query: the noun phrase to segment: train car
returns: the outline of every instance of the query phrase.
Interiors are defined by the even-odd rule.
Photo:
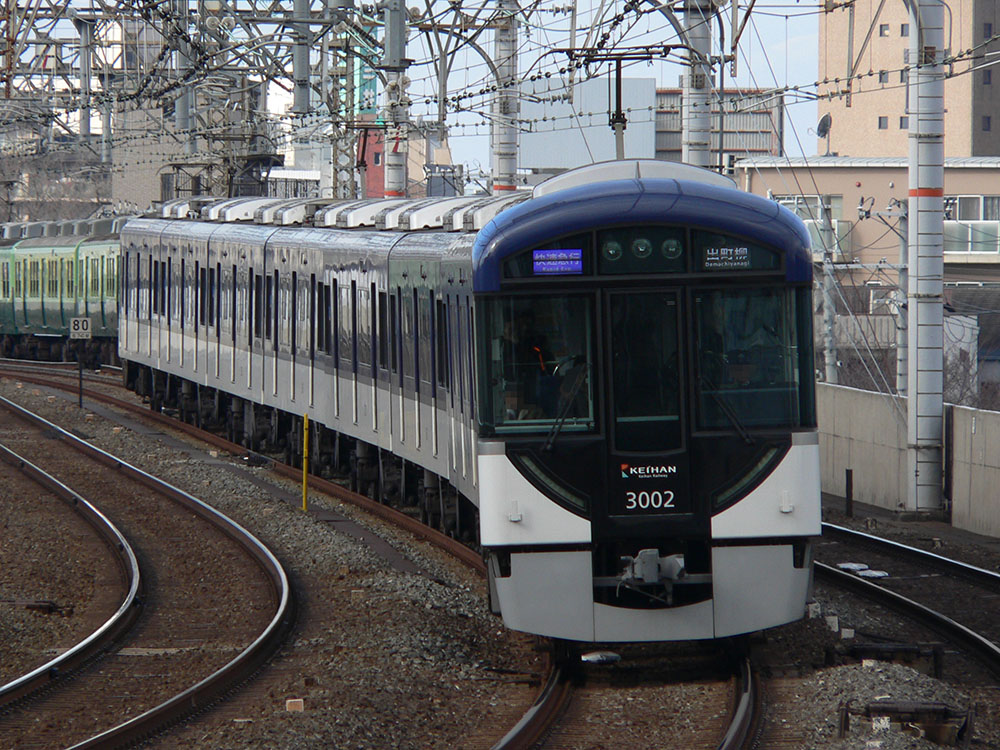
[[[0,356],[49,360],[75,359],[79,352],[90,363],[115,361],[117,350],[117,267],[120,245],[117,233],[121,221],[86,222],[84,235],[45,233],[45,228],[63,229],[54,222],[31,228],[31,237],[0,239]],[[70,320],[77,317],[90,317],[92,339],[72,347],[69,342]],[[12,225],[22,234],[28,228]]]
[[[295,453],[308,414],[314,455],[336,467],[348,445],[352,479],[385,501],[411,507],[455,535],[473,535],[488,561],[491,603],[511,628],[581,642],[655,641],[722,638],[782,624],[802,617],[811,582],[811,538],[820,533],[819,456],[815,424],[811,307],[812,264],[807,231],[793,214],[770,201],[741,192],[725,177],[683,165],[634,160],[593,165],[551,179],[526,196],[435,201],[369,200],[314,206],[310,227],[152,218],[132,220],[123,231],[119,352],[127,381],[158,407],[173,407],[189,418],[221,420],[244,444]]]

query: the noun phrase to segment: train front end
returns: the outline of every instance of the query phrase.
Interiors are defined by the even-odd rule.
[[[583,642],[656,641],[720,638],[783,624],[802,617],[811,582],[810,538],[820,533],[819,454],[815,422],[811,306],[812,268],[806,229],[795,216],[771,202],[736,190],[727,179],[682,166],[679,180],[662,176],[666,166],[631,162],[617,167],[654,176],[608,179],[607,168],[570,174],[499,217],[480,234],[474,251],[479,387],[479,488],[481,539],[489,565],[491,598],[509,628]]]

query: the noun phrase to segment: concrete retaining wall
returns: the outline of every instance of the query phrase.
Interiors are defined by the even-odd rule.
[[[898,510],[905,491],[903,480],[906,469],[906,399],[871,392],[821,383],[817,385],[817,403],[823,491],[845,495],[845,469],[853,469],[854,500],[894,510]]]
[[[953,407],[953,437],[952,526],[988,536],[1000,537],[1000,413],[970,409],[963,407]]]
[[[853,469],[854,500],[893,510],[901,509],[905,491],[906,455],[906,399],[839,386],[817,384],[817,402],[823,491],[841,495],[845,494],[845,469]],[[1000,413],[960,407],[953,408],[953,428],[951,433],[952,523],[954,527],[993,537],[1000,537]]]

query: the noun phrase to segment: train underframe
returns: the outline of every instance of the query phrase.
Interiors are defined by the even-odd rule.
[[[309,420],[310,473],[344,484],[352,490],[419,519],[422,523],[478,548],[478,510],[445,479],[374,445],[333,430],[318,422]],[[135,363],[122,362],[124,385],[148,402],[152,410],[175,416],[183,421],[220,434],[251,452],[271,457],[298,468],[302,467],[304,420],[300,416],[266,406]]]
[[[57,336],[30,334],[2,334],[0,338],[0,357],[53,362],[78,362],[78,356],[82,354],[85,366],[92,368],[102,364],[119,365],[117,337],[95,337],[89,340],[71,340],[64,336]]]

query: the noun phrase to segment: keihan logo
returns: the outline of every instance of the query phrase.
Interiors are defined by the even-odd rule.
[[[628,464],[621,464],[621,470],[622,478],[647,478],[666,477],[677,472],[677,466],[665,466],[661,465],[657,466],[632,466]]]

